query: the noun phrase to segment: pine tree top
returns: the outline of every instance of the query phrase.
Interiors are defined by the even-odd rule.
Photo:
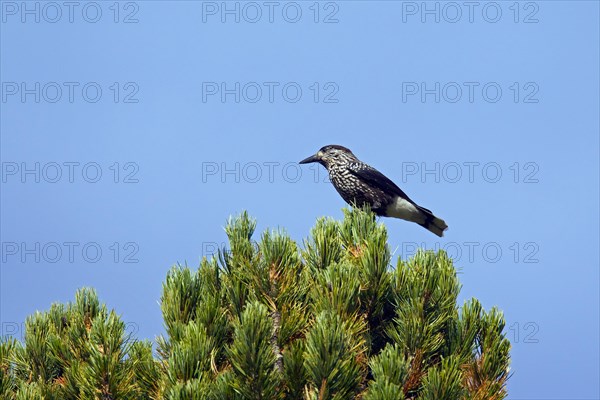
[[[5,338],[0,343],[0,397],[8,399],[347,399],[505,399],[511,347],[504,333],[505,320],[496,308],[486,312],[475,298],[456,306],[460,285],[451,259],[443,252],[420,251],[407,261],[399,258],[392,264],[385,226],[377,223],[370,210],[346,209],[343,221],[321,217],[301,247],[281,231],[265,231],[258,242],[252,242],[256,223],[245,212],[227,222],[226,230],[230,246],[211,259],[203,259],[197,271],[176,265],[166,275],[161,302],[166,334],[157,338],[156,345],[127,336],[124,324],[114,311],[108,311],[91,288],[79,290],[74,303],[53,305],[48,312],[34,314],[27,319],[24,343]]]

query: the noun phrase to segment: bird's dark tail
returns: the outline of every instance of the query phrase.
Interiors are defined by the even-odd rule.
[[[417,206],[417,207],[423,214],[425,218],[424,222],[418,224],[440,237],[442,237],[444,231],[448,229],[448,226],[445,221],[437,217],[429,210],[423,207]]]

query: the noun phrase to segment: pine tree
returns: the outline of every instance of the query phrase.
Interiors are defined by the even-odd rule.
[[[0,341],[0,399],[174,399],[432,399],[505,399],[510,345],[504,333],[505,320],[496,308],[486,312],[475,298],[457,307],[460,285],[453,263],[444,252],[420,251],[409,260],[400,260],[392,267],[385,227],[367,210],[346,210],[343,221],[320,218],[301,248],[282,231],[265,231],[257,244],[253,239],[256,223],[245,213],[228,221],[226,229],[230,247],[211,259],[203,259],[197,270],[177,265],[167,273],[160,302],[166,331],[154,344],[127,336],[122,318],[101,303],[92,288],[78,290],[74,303],[53,305],[48,312],[34,314],[27,319],[23,343],[6,337]]]

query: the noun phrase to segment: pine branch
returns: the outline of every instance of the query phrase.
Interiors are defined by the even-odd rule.
[[[279,333],[281,326],[281,313],[278,311],[274,311],[270,313],[270,317],[272,321],[273,326],[271,340],[270,340],[275,356],[275,367],[280,374],[283,374],[284,371],[283,366],[283,357],[282,353],[278,344],[279,338]]]

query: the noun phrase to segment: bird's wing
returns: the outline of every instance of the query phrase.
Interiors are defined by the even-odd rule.
[[[387,193],[392,193],[406,200],[415,205],[417,204],[412,200],[392,181],[376,169],[366,164],[356,164],[349,167],[350,172],[371,185],[376,187]]]

